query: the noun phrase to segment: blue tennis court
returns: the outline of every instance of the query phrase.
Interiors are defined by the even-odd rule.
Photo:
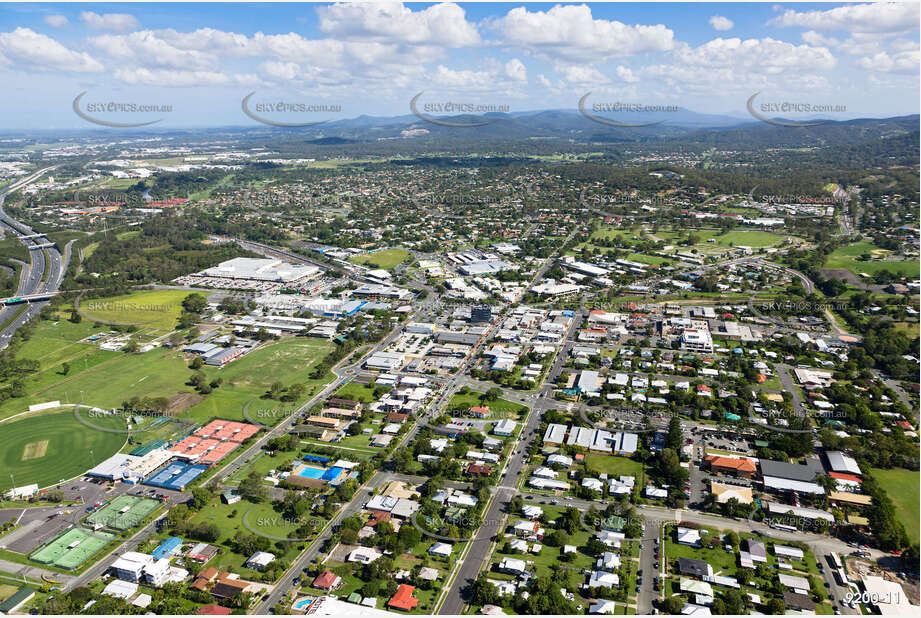
[[[200,465],[193,465],[184,463],[174,462],[147,479],[143,484],[157,487],[181,491],[199,476],[209,469],[208,466]]]

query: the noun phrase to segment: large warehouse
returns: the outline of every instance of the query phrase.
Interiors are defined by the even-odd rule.
[[[315,276],[319,271],[318,267],[311,265],[293,265],[278,259],[264,258],[253,258],[239,257],[224,262],[214,267],[202,271],[199,275],[209,277],[239,280],[249,280],[279,282],[292,284]]]

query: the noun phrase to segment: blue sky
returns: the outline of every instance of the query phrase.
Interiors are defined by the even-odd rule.
[[[425,90],[425,100],[508,107],[511,111],[575,108],[581,95],[592,91],[591,102],[675,105],[704,113],[745,115],[745,101],[757,91],[763,103],[789,102],[839,106],[830,118],[881,117],[919,112],[919,4],[693,3],[528,4],[514,3],[225,4],[51,3],[0,5],[0,69],[7,96],[1,128],[78,128],[90,126],[70,109],[75,96],[86,91],[83,103],[171,105],[171,111],[161,114],[104,112],[112,121],[163,117],[162,127],[256,124],[240,112],[241,98],[255,91],[254,101],[338,107],[338,111],[294,112],[273,116],[286,121],[408,114],[410,98]]]

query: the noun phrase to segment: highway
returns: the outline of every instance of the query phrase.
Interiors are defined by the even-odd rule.
[[[70,256],[71,242],[67,245],[63,257],[56,247],[30,250],[31,266],[23,269],[16,296],[25,296],[38,293],[55,292],[59,287],[64,276]],[[0,333],[0,349],[6,348],[14,333],[41,311],[48,301],[31,302],[21,314],[21,305],[6,306],[0,309],[0,324],[4,324],[16,315],[15,320],[4,327]],[[35,234],[34,230],[10,217],[3,209],[3,204],[7,195],[29,184],[53,168],[45,168],[4,188],[0,194],[0,224],[6,233],[18,236],[31,236]],[[26,247],[30,247],[45,244],[45,239],[33,237],[20,239]]]

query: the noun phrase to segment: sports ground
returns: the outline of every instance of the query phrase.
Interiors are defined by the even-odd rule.
[[[159,505],[158,501],[152,499],[128,495],[120,495],[110,503],[88,517],[86,521],[92,524],[97,524],[120,531],[127,530],[137,525]]]
[[[81,528],[71,528],[47,544],[30,555],[30,559],[43,564],[49,564],[64,569],[75,569],[106,545],[114,536],[113,534],[98,532],[94,532]]]
[[[80,475],[95,465],[119,451],[128,437],[124,434],[94,430],[82,424],[74,417],[71,407],[59,411],[39,412],[0,423],[0,485],[4,490],[13,484],[20,486],[36,483],[42,488]],[[99,425],[123,426],[122,419],[93,419]]]

